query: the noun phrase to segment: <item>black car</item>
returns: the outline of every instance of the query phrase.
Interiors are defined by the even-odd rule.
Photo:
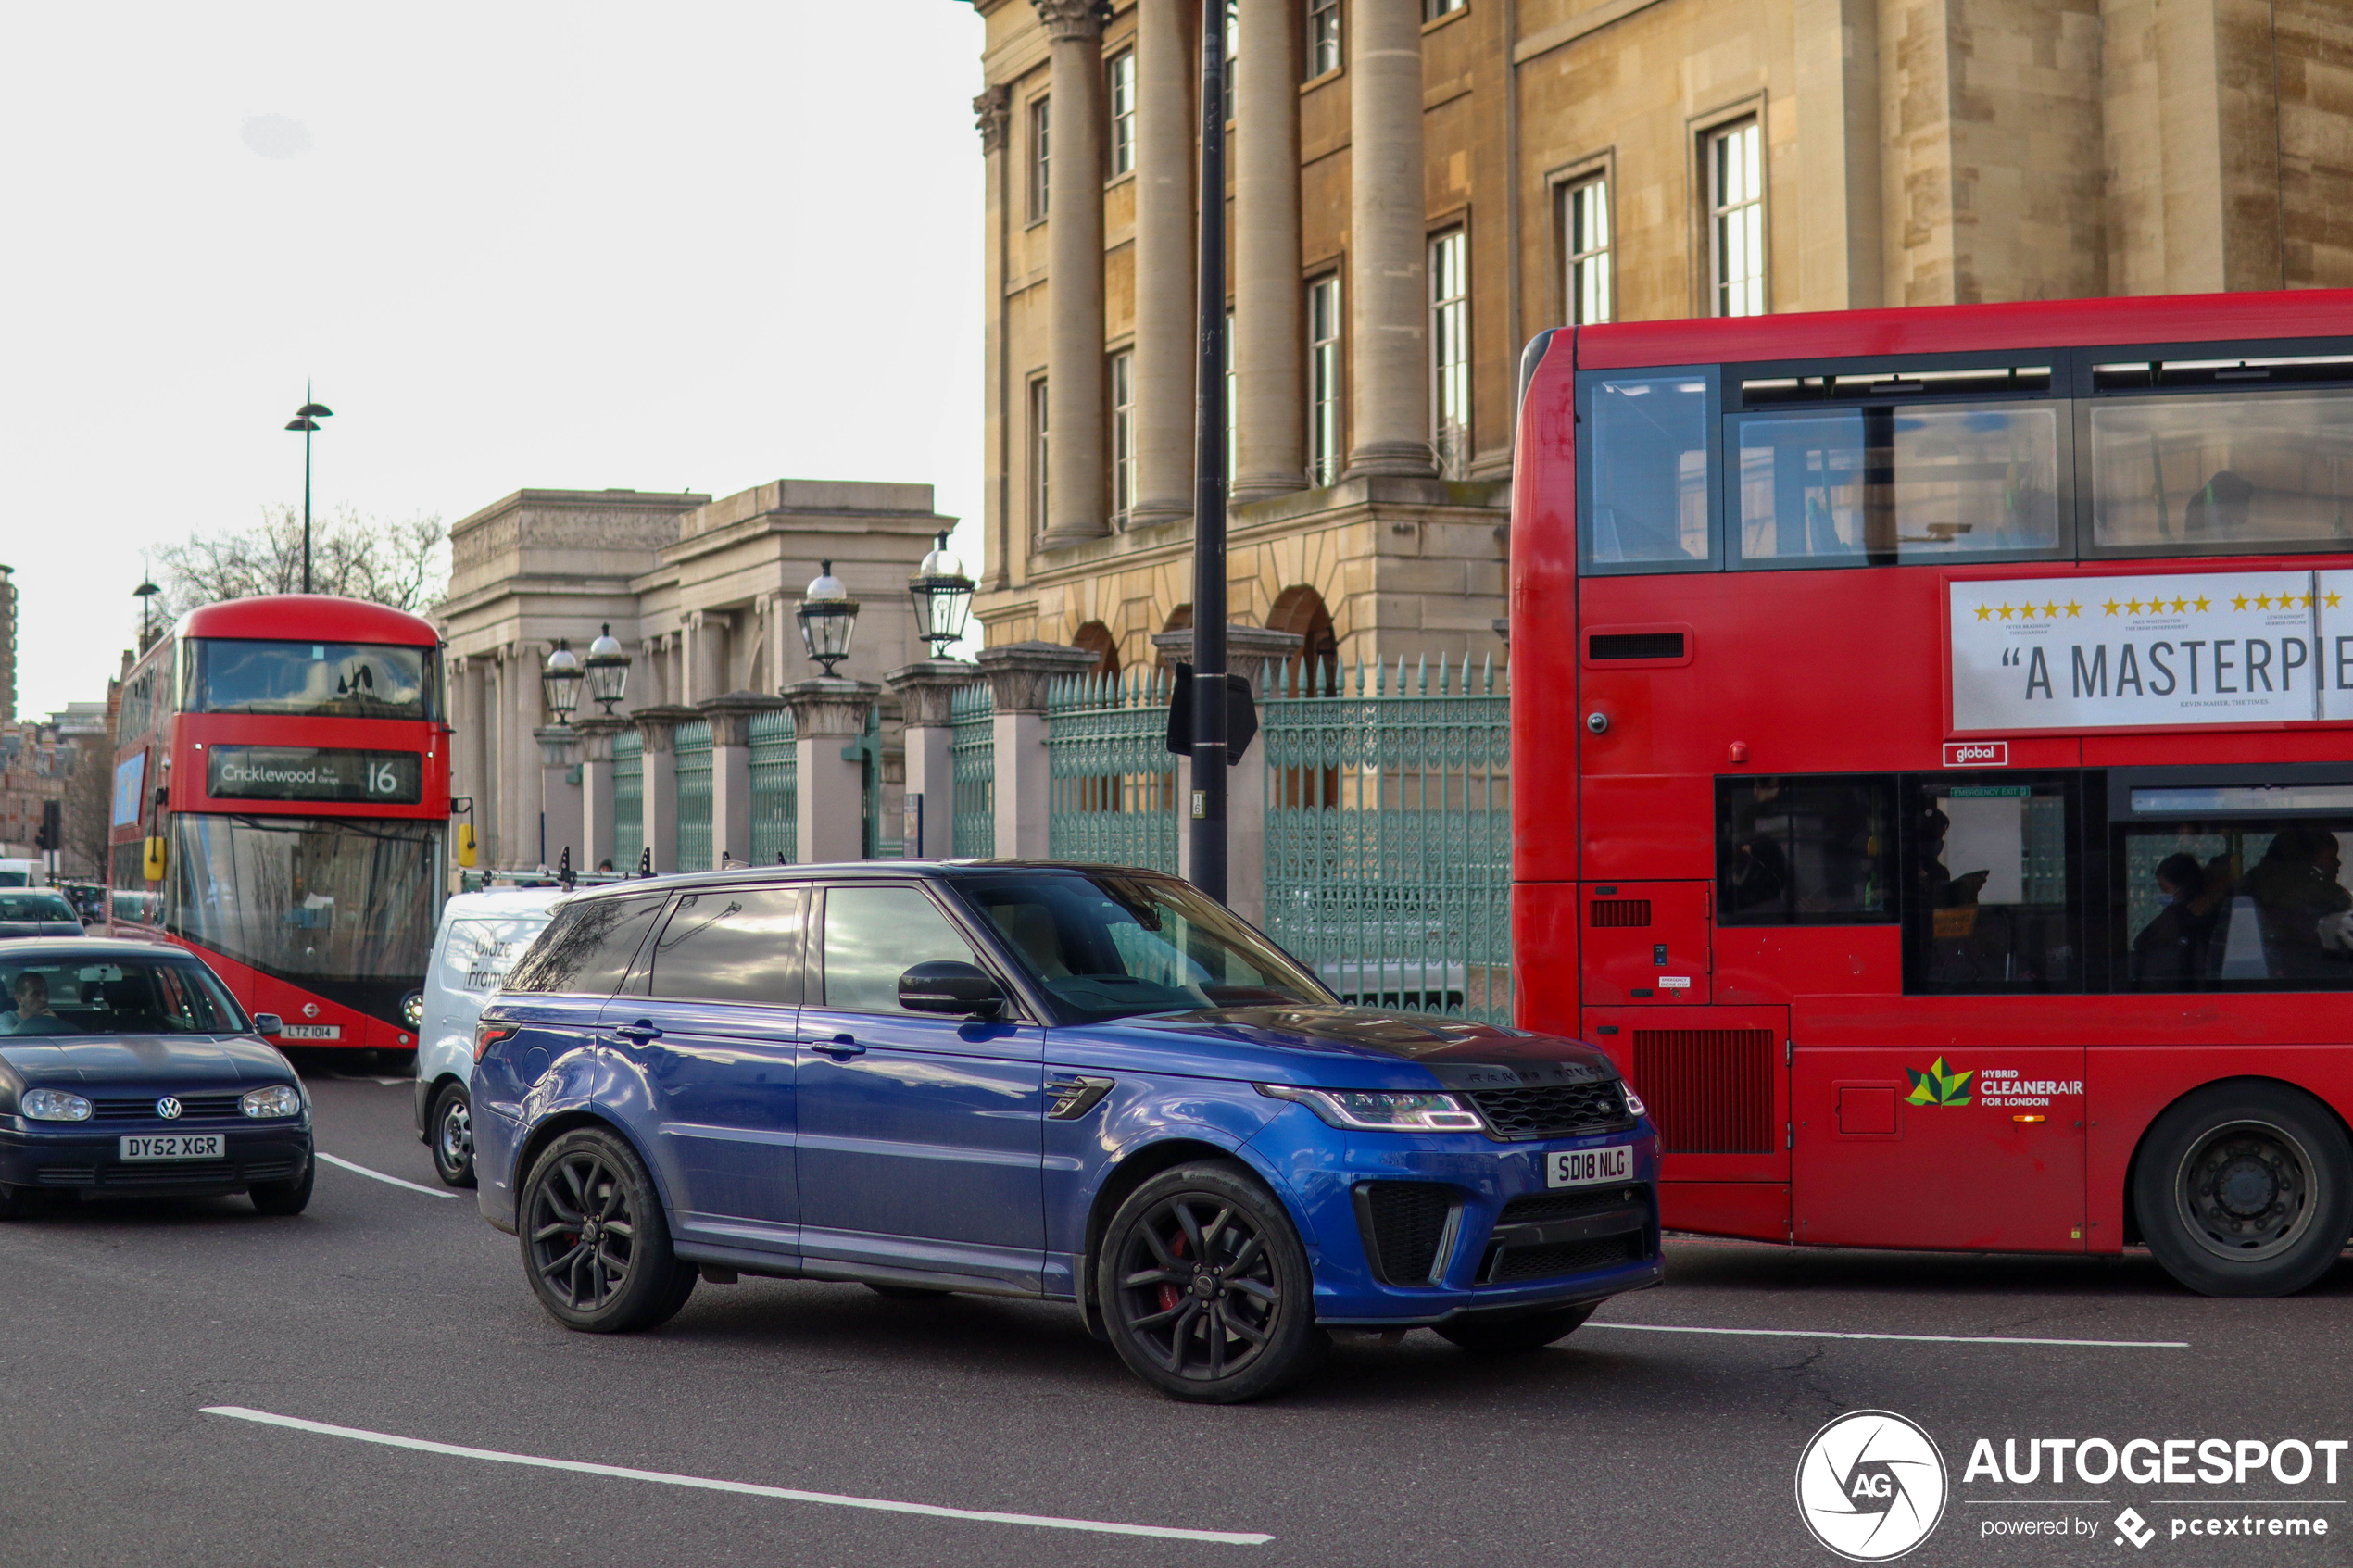
[[[83,926],[81,917],[63,894],[53,888],[0,888],[0,938],[13,938],[82,935]]]
[[[297,1074],[268,1040],[280,1027],[272,1014],[247,1018],[220,980],[195,956],[176,948],[144,943],[35,938],[0,941],[0,1218],[16,1218],[39,1192],[113,1196],[212,1196],[244,1191],[264,1214],[296,1214],[308,1203],[313,1181],[311,1108]]]

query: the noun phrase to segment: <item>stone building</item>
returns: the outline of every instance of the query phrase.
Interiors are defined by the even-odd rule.
[[[873,683],[873,698],[887,707],[880,677],[924,658],[907,585],[936,535],[954,521],[935,512],[930,485],[782,480],[719,499],[698,494],[524,489],[453,524],[449,594],[431,613],[447,642],[455,794],[471,799],[483,865],[510,868],[555,864],[567,847],[584,871],[612,852],[611,800],[595,796],[598,777],[610,791],[613,734],[635,725],[649,757],[666,757],[671,730],[699,719],[713,721],[715,746],[724,749],[749,713],[784,707],[779,691],[820,673],[803,652],[794,611],[825,560],[862,606],[844,681]],[[596,706],[584,698],[573,730],[557,730],[542,698],[541,669],[560,640],[582,656],[607,625],[633,660],[619,724],[595,722]],[[661,870],[674,869],[673,849],[658,830],[644,836]],[[725,801],[720,803],[715,849],[746,859],[748,845],[725,838]]]
[[[1573,321],[2353,284],[2353,8],[2334,0],[1240,0],[1228,18],[1227,107],[1233,618],[1302,634],[1310,650],[1356,657],[1500,651],[1516,355],[1534,332]],[[1088,646],[1108,665],[1151,659],[1151,634],[1189,621],[1198,0],[973,0],[988,27],[978,123],[987,164],[987,557],[977,613],[991,646],[1035,638]]]

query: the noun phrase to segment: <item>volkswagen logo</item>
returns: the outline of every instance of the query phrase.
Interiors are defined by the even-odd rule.
[[[182,1102],[174,1097],[166,1096],[156,1101],[156,1111],[160,1118],[168,1120],[177,1119],[182,1115],[183,1108]]]
[[[1796,1476],[1797,1501],[1807,1529],[1831,1551],[1852,1562],[1878,1562],[1902,1556],[1924,1540],[1940,1521],[1947,1498],[1947,1476],[1941,1454],[1925,1430],[1900,1415],[1882,1411],[1857,1411],[1829,1423],[1806,1445]]]

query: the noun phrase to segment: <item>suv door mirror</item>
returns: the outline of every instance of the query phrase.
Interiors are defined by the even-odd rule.
[[[265,1037],[275,1037],[282,1034],[283,1025],[281,1016],[273,1013],[261,1012],[251,1015],[255,1033]]]
[[[946,1015],[993,1017],[1004,1009],[1007,998],[996,980],[975,965],[959,960],[935,960],[918,964],[905,971],[899,980],[898,997],[900,1007],[911,1011]]]

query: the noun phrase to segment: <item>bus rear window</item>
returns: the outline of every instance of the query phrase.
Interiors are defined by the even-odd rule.
[[[2095,399],[2090,410],[2094,544],[2102,549],[2163,553],[2254,551],[2281,546],[2353,547],[2353,391],[2273,392]]]
[[[1592,566],[1655,570],[1705,566],[1713,561],[1709,504],[1708,381],[1701,374],[1686,372],[1602,378],[1592,383],[1590,407],[1591,489],[1582,541],[1583,558]]]
[[[183,709],[197,712],[429,720],[439,718],[437,650],[421,646],[215,639],[195,640],[183,661]]]
[[[2070,778],[2021,780],[2012,777],[1980,783],[1965,779],[1916,781],[1910,785],[1906,854],[1906,991],[1914,992],[2068,991],[2081,988],[2083,972],[2076,938],[2079,896],[2071,862],[2075,785]]]
[[[2353,988],[2353,893],[2345,886],[2346,850],[2353,845],[2353,816],[2341,811],[2266,822],[2237,820],[2120,825],[2117,867],[2122,885],[2118,969],[2126,989],[2148,991]]]
[[[1720,778],[1718,790],[1718,920],[1726,925],[1869,923],[1895,919],[1893,859],[1894,779],[1884,776],[1845,777]]]

